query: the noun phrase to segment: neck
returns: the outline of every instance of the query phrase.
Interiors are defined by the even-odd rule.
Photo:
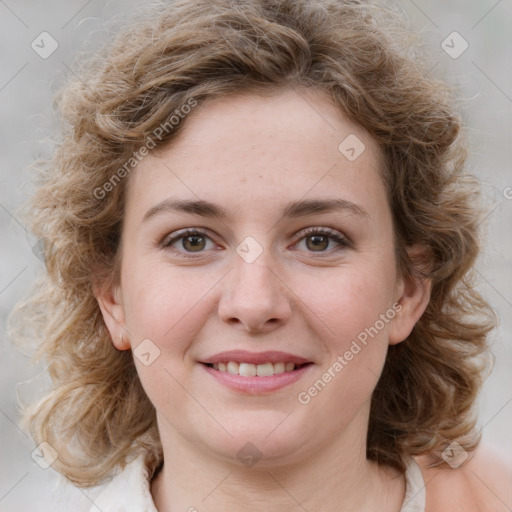
[[[378,510],[382,512],[399,512],[405,493],[405,479],[399,472],[379,465],[366,459],[366,433],[347,432],[330,444],[299,460],[284,464],[261,461],[250,467],[220,457],[178,435],[169,425],[160,424],[161,437],[167,441],[164,445],[164,466],[152,483],[151,490],[156,507],[161,512],[190,511],[213,512],[229,510],[235,512],[250,512],[264,510],[271,512],[284,512],[301,510],[313,510],[353,512],[365,510]]]

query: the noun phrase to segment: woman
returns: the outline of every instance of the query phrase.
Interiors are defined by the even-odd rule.
[[[478,446],[473,405],[487,367],[487,336],[493,325],[492,313],[472,285],[471,269],[478,254],[478,187],[465,172],[461,125],[446,87],[426,75],[410,53],[396,13],[361,1],[255,1],[241,2],[173,1],[135,19],[102,54],[95,56],[65,88],[60,99],[65,133],[44,182],[31,201],[33,233],[44,239],[48,276],[12,319],[22,330],[41,333],[39,353],[45,356],[56,388],[26,413],[26,423],[58,471],[78,486],[107,485],[90,510],[348,510],[411,511],[498,510],[512,506],[509,469]]]

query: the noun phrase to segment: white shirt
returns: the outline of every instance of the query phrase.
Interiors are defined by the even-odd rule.
[[[94,500],[95,505],[91,507],[89,512],[126,512],[158,512],[152,499],[147,469],[141,456],[125,466],[124,470],[114,477]],[[406,490],[404,500],[400,512],[424,512],[425,506],[426,493],[421,470],[415,461],[411,458],[405,473],[406,483]]]

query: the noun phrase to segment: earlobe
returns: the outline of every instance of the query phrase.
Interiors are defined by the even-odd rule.
[[[120,290],[118,286],[103,284],[94,284],[93,292],[100,308],[106,326],[111,336],[113,345],[119,350],[126,350],[131,348],[125,324],[125,315],[123,305],[120,299]]]
[[[404,341],[411,333],[415,325],[421,317],[426,309],[430,300],[431,292],[431,279],[423,276],[421,272],[426,270],[425,263],[427,258],[426,249],[420,248],[415,246],[408,251],[411,261],[418,263],[412,273],[406,276],[401,276],[398,288],[398,295],[397,302],[401,308],[393,320],[389,334],[389,344],[393,345]]]

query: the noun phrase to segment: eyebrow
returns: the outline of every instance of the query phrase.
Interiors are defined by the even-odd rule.
[[[348,211],[362,217],[369,217],[368,213],[363,207],[345,199],[314,199],[310,200],[302,200],[290,203],[282,210],[282,217],[289,218],[295,218],[310,215],[315,215],[338,211]],[[157,215],[172,212],[187,213],[204,217],[216,217],[223,221],[228,220],[230,216],[227,210],[221,206],[204,200],[184,200],[166,199],[148,210],[143,217],[143,222]]]

